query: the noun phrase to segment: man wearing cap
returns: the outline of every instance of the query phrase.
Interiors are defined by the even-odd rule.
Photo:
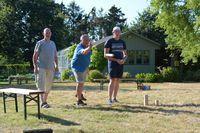
[[[84,81],[85,81],[88,70],[89,65],[90,63],[91,51],[92,45],[90,41],[89,36],[87,34],[83,34],[80,38],[81,42],[77,45],[76,49],[75,49],[71,64],[71,67],[73,71],[77,84],[76,89],[77,105],[85,105],[87,104],[82,101],[86,101],[86,100],[83,95],[83,93]]]
[[[121,39],[120,40],[121,35],[121,31],[119,27],[114,27],[112,33],[113,31],[113,38],[110,39],[105,43],[104,48],[104,57],[108,59],[108,72],[110,77],[110,81],[108,87],[108,97],[109,95],[108,104],[111,105],[115,102],[118,102],[117,97],[117,95],[119,87],[119,79],[122,77],[123,73],[123,64],[125,63],[125,59],[127,58],[126,46],[125,42]],[[106,55],[113,55],[112,57]]]
[[[36,43],[35,49],[34,51],[33,58],[34,72],[37,76],[36,77],[36,86],[37,86],[39,90],[43,90],[45,93],[41,95],[41,107],[44,108],[48,108],[50,107],[48,103],[47,102],[48,95],[52,87],[53,79],[55,70],[56,71],[58,71],[58,64],[57,51],[56,46],[54,42],[50,40],[52,34],[50,29],[49,28],[46,28],[43,30],[43,34],[44,38]]]

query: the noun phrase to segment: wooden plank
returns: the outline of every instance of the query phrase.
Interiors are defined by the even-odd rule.
[[[6,88],[4,89],[0,89],[0,92],[10,93],[21,94],[27,95],[34,94],[40,94],[44,93],[44,91],[36,90],[25,89],[19,88]]]

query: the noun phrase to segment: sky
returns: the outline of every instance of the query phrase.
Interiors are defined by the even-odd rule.
[[[66,5],[67,5],[71,2],[74,1],[87,13],[94,7],[99,10],[101,8],[105,9],[104,10],[104,13],[109,11],[107,10],[109,10],[111,6],[115,5],[116,7],[121,8],[121,11],[125,14],[125,18],[127,18],[127,23],[130,24],[130,22],[134,21],[137,17],[139,12],[141,13],[144,9],[148,7],[150,3],[150,0],[55,0],[56,3],[60,3],[62,2]]]

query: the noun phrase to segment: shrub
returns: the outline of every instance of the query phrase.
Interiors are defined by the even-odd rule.
[[[75,79],[73,73],[71,69],[67,69],[63,71],[61,75],[61,77],[62,81],[67,80],[74,80]]]
[[[93,79],[100,79],[105,77],[103,75],[100,71],[96,70],[91,70],[90,72],[89,70],[88,80],[92,82],[93,82]]]
[[[6,65],[1,65],[0,68],[0,73],[2,77],[2,75],[6,77],[7,77],[11,75],[24,74],[26,74],[30,72],[31,71],[30,66],[29,64],[8,64]]]
[[[195,72],[190,70],[186,71],[186,73],[184,75],[184,79],[182,80],[189,81],[194,81],[194,76]]]
[[[95,47],[93,47],[92,52],[91,59],[90,70],[96,70],[103,71],[106,67],[107,61],[108,60],[104,58],[104,54],[102,50],[100,50]]]
[[[195,81],[200,81],[200,69],[196,71],[193,75],[194,82]]]
[[[139,73],[135,75],[135,78],[139,80],[145,79],[146,76],[145,73]]]
[[[170,82],[174,81],[178,81],[179,79],[179,73],[177,69],[171,67],[167,67],[167,68],[162,69],[161,73],[164,81]]]
[[[68,57],[71,61],[72,58],[77,45],[75,44],[73,44],[70,48],[68,53]]]
[[[161,74],[153,73],[147,73],[145,76],[145,81],[148,82],[158,82],[162,81],[162,75]]]
[[[123,72],[123,76],[121,77],[126,78],[131,78],[132,77],[130,73],[128,72]]]
[[[146,82],[161,82],[162,80],[162,75],[157,73],[138,73],[140,74],[136,74],[135,78],[139,80],[144,80]]]

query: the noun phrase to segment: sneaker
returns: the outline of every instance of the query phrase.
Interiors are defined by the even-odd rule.
[[[119,103],[119,101],[115,98],[114,97],[113,102]]]
[[[42,103],[41,105],[41,108],[50,108],[50,105],[45,102],[46,103]]]
[[[112,103],[113,103],[111,99],[108,100],[108,105],[112,105]]]
[[[82,93],[81,98],[81,100],[86,101],[87,100],[83,95]]]
[[[78,100],[77,103],[77,105],[79,105],[83,106],[88,105],[81,100]]]
[[[83,95],[82,93],[81,95],[81,100],[86,101],[87,100]],[[77,97],[77,95],[74,96]]]

